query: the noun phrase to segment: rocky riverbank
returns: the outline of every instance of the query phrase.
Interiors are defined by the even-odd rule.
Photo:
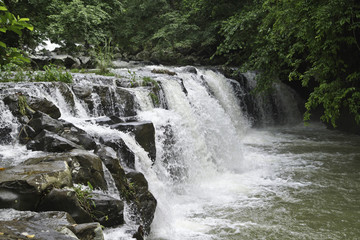
[[[118,129],[133,135],[140,145],[148,152],[151,159],[155,160],[156,154],[154,125],[150,122],[138,122],[135,115],[133,95],[124,88],[118,87],[110,88],[99,85],[92,87],[80,86],[76,84],[68,85],[61,83],[2,83],[0,93],[3,104],[2,112],[11,113],[16,129],[11,129],[10,125],[2,124],[0,142],[11,147],[11,143],[15,141],[26,146],[28,150],[40,152],[39,156],[22,160],[20,164],[4,166],[7,160],[1,155],[0,190],[0,239],[26,239],[34,236],[38,239],[103,239],[102,227],[118,227],[125,223],[124,216],[124,206],[128,206],[135,223],[143,227],[145,234],[149,234],[157,202],[149,190],[147,181],[142,173],[135,171],[135,155],[120,136],[92,136],[85,131],[71,123],[62,119],[60,109],[48,98],[33,93],[45,88],[49,95],[59,92],[68,106],[75,112],[76,99],[81,98],[83,102],[87,102],[90,111],[100,107],[106,117],[92,119],[94,124],[112,129]],[[109,180],[114,181],[117,191],[113,194],[109,194]],[[91,96],[96,91],[99,101],[95,103]],[[119,97],[115,103],[109,95],[111,93]],[[112,88],[117,92],[112,93]],[[107,177],[105,173],[111,173]]]

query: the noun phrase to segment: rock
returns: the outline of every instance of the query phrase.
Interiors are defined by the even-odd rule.
[[[17,211],[13,209],[0,210],[0,231],[4,235],[0,235],[0,239],[31,239],[31,238],[39,240],[74,240],[78,239],[83,240],[100,240],[104,239],[100,225],[97,223],[76,224],[73,218],[66,212],[57,212],[53,211],[49,212],[43,212],[39,213],[26,211]]]
[[[150,226],[153,220],[157,204],[157,200],[154,197],[148,190],[148,184],[143,174],[139,172],[131,172],[126,175],[130,183],[133,187],[137,201],[138,212],[139,212],[141,220],[142,226],[143,224],[145,234],[148,234],[150,231]]]
[[[90,86],[80,85],[76,85],[76,84],[72,86],[72,89],[76,96],[81,99],[85,99],[85,98],[90,96],[92,92],[92,87]]]
[[[121,162],[125,164],[128,168],[135,169],[135,156],[134,154],[121,138],[115,139],[111,138],[101,137],[100,140],[101,143],[114,149],[117,155],[117,158],[119,158]]]
[[[135,238],[137,240],[144,240],[144,232],[143,227],[141,224],[138,228],[137,233],[136,231],[132,237],[133,238]]]
[[[88,150],[92,150],[96,148],[96,144],[93,138],[84,131],[76,127],[72,124],[62,120],[56,120],[45,114],[41,112],[36,112],[33,116],[33,118],[26,126],[25,130],[27,134],[23,137],[28,137],[35,140],[35,139],[44,129],[68,140],[78,145],[83,146],[80,149],[84,148]]]
[[[88,224],[84,224],[74,225],[69,227],[72,232],[74,232],[77,237],[82,240],[104,240],[104,237],[101,226],[99,223],[86,223]]]
[[[128,185],[127,180],[124,169],[121,167],[119,159],[117,157],[117,153],[111,148],[107,146],[103,146],[98,150],[96,154],[100,157],[106,167],[110,172],[115,182],[115,184],[117,188],[120,193],[122,198],[129,200],[130,197],[128,193],[129,188]]]
[[[135,109],[136,103],[133,95],[131,92],[124,88],[117,87],[115,88],[107,86],[93,86],[93,93],[97,94],[100,100],[100,104],[93,104],[94,106],[98,105],[100,109],[97,109],[97,111],[101,110],[104,114],[104,115],[109,116],[113,115],[125,117],[132,116],[136,115],[136,107]],[[87,102],[89,106],[89,101],[87,101]]]
[[[62,153],[57,153],[49,154],[43,157],[35,158],[28,159],[24,164],[37,164],[43,162],[66,161],[69,167],[72,177],[72,182],[74,183],[81,184],[87,186],[89,181],[94,188],[99,188],[103,190],[107,190],[106,180],[105,182],[101,158],[96,155],[87,151],[83,150],[73,150],[73,151]]]
[[[0,145],[7,144],[11,143],[12,139],[11,135],[10,135],[12,131],[13,130],[9,127],[5,126],[4,127],[0,127]]]
[[[65,127],[63,131],[59,134],[60,136],[66,138],[66,139],[71,141],[76,144],[82,146],[84,149],[89,150],[95,150],[97,146],[95,141],[94,138],[89,135],[84,131],[83,130],[78,128],[71,124],[67,126],[69,127]]]
[[[87,151],[81,150],[76,149],[66,154],[70,157],[69,158],[68,165],[70,166],[73,180],[74,183],[82,184],[87,186],[87,184],[89,181],[94,188],[98,188],[103,190],[107,190],[107,186],[106,182],[104,178],[104,173],[101,159],[96,155]]]
[[[197,69],[196,68],[191,66],[188,66],[184,68],[183,71],[195,74],[197,74]]]
[[[41,112],[37,112],[33,115],[33,119],[27,124],[34,130],[34,134],[30,135],[31,139],[32,138],[36,137],[42,130],[46,130],[55,133],[60,133],[64,131],[64,122],[51,118],[50,116]]]
[[[79,238],[74,238],[74,233],[64,233],[62,230],[58,231],[52,227],[47,225],[54,219],[49,218],[45,220],[47,220],[47,224],[41,223],[34,221],[26,219],[22,220],[4,221],[0,221],[0,231],[3,235],[0,235],[0,239],[9,240],[9,239],[18,240],[28,239],[45,240],[75,240]],[[63,228],[66,229],[66,227]]]
[[[27,102],[28,104],[33,110],[42,112],[48,115],[52,118],[57,119],[61,116],[61,113],[58,107],[51,102],[45,98],[27,97]]]
[[[13,208],[19,210],[35,210],[41,196],[46,189],[56,187],[61,188],[67,186],[72,186],[72,180],[70,170],[68,164],[63,161],[54,161],[52,162],[44,162],[32,165],[19,165],[15,167],[5,169],[0,175],[0,208]]]
[[[155,130],[152,122],[131,122],[127,123],[121,123],[112,125],[109,127],[125,132],[130,132],[134,135],[136,140],[143,148],[143,149],[149,153],[149,155],[153,162],[156,160],[156,156],[155,135]]]
[[[90,199],[96,204],[92,205],[92,212],[94,221],[98,222],[102,225],[106,227],[113,227],[118,226],[122,224],[124,224],[124,218],[123,214],[124,208],[124,203],[120,200],[114,198],[103,194],[93,194],[93,197]]]
[[[68,151],[74,149],[83,149],[83,147],[56,134],[48,131],[44,130],[39,134],[31,141],[27,143],[27,149],[36,151],[55,152],[63,152]]]
[[[166,74],[172,76],[178,75],[174,72],[170,71],[166,69],[154,69],[150,72],[158,74]]]
[[[122,123],[126,121],[120,118],[121,117],[113,116],[106,116],[104,117],[100,117],[93,120],[93,121],[97,122],[95,123],[102,126],[105,125],[107,126],[118,123]]]
[[[39,211],[62,211],[66,212],[71,215],[72,218],[78,223],[87,223],[93,221],[90,215],[90,213],[85,210],[82,205],[83,203],[79,202],[79,200],[75,192],[75,191],[67,189],[59,189],[53,188],[48,194],[43,197],[36,210]]]

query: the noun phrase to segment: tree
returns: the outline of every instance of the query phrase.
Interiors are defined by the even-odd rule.
[[[22,35],[22,30],[26,29],[33,30],[33,26],[28,23],[29,19],[27,18],[20,18],[18,15],[17,17],[8,10],[3,1],[0,1],[0,32],[2,36],[10,31],[20,36]],[[8,47],[4,41],[0,41],[0,67],[6,64],[11,63],[19,64],[23,62],[29,62],[28,58],[25,58],[19,49],[12,47]]]
[[[274,80],[292,81],[299,80],[303,86],[309,88],[311,92],[306,103],[306,111],[304,119],[309,120],[312,110],[319,107],[323,108],[322,121],[329,123],[335,127],[341,114],[349,112],[359,125],[360,121],[360,87],[359,83],[360,71],[358,64],[360,60],[359,36],[360,28],[360,5],[357,1],[337,0],[326,1],[306,0],[293,1],[289,0],[259,0],[248,4],[235,15],[223,22],[221,33],[224,38],[216,53],[227,57],[230,63],[241,65],[247,70],[255,70],[260,72],[258,80],[258,89],[264,89],[269,88]]]

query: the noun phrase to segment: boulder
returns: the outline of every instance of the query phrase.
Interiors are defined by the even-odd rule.
[[[134,135],[137,142],[142,146],[144,150],[148,152],[151,159],[154,161],[156,160],[156,155],[155,134],[155,130],[154,126],[152,122],[146,122],[148,121],[144,122],[136,122],[120,123],[111,125],[110,127],[124,132],[130,132]]]
[[[76,149],[66,154],[69,156],[68,161],[68,165],[70,166],[73,180],[74,184],[75,183],[87,185],[89,181],[94,188],[98,188],[103,190],[107,190],[107,186],[106,182],[104,178],[104,173],[101,159],[96,155],[87,151]]]
[[[117,155],[117,158],[129,168],[134,170],[135,168],[135,156],[134,154],[121,138],[114,139],[112,138],[101,137],[99,142],[114,149]]]
[[[50,162],[43,162],[31,165],[19,165],[15,167],[7,168],[0,173],[0,208],[13,208],[19,210],[35,210],[41,196],[44,192],[47,189],[55,187],[61,188],[67,186],[72,186],[72,180],[70,170],[68,164],[64,161],[54,161]]]
[[[32,138],[36,137],[42,130],[46,130],[55,133],[60,133],[64,131],[64,122],[52,118],[48,115],[44,113],[40,112],[36,112],[33,116],[33,118],[28,124],[28,126],[32,128],[34,132],[34,133],[29,136]]]
[[[97,223],[76,224],[74,220],[68,213],[53,211],[39,213],[26,211],[17,211],[13,209],[0,210],[0,233],[1,231],[0,239],[26,239],[49,240],[94,240],[103,240],[104,238],[100,225]]]
[[[33,140],[27,143],[27,149],[36,151],[55,152],[64,152],[69,151],[73,149],[84,149],[82,146],[78,145],[73,142],[66,139],[54,133],[50,132],[46,130],[44,130],[38,134]]]
[[[115,88],[111,86],[102,86],[98,85],[93,87],[93,93],[97,94],[101,104],[94,104],[92,99],[87,99],[85,102],[89,105],[90,103],[89,110],[95,106],[99,106],[100,109],[96,109],[96,111],[102,110],[101,111],[104,115],[109,116],[113,115],[126,117],[128,116],[132,116],[136,115],[136,103],[133,94],[128,90],[124,88],[117,87]]]
[[[117,153],[111,148],[107,146],[103,146],[98,150],[96,154],[100,157],[106,167],[110,172],[115,182],[115,184],[122,198],[127,200],[134,199],[134,197],[130,196],[130,193],[128,184],[125,172],[123,168],[121,167],[119,159],[117,157]]]
[[[54,153],[41,157],[28,159],[24,164],[37,164],[43,162],[62,161],[66,161],[69,167],[72,177],[72,182],[77,184],[81,184],[87,186],[89,181],[94,188],[99,188],[103,190],[107,190],[106,180],[105,182],[101,158],[96,155],[87,151],[83,150],[73,150],[73,151],[62,153]]]
[[[85,224],[73,225],[69,227],[72,232],[74,232],[77,237],[82,240],[104,240],[104,237],[101,226],[99,223],[87,223]]]
[[[89,135],[83,130],[77,127],[70,123],[63,120],[56,120],[45,114],[41,112],[37,112],[33,115],[33,119],[25,126],[26,136],[22,133],[26,138],[34,139],[44,130],[54,133],[78,145],[83,146],[79,148],[83,148],[88,150],[92,150],[96,148],[96,144],[93,138]]]
[[[91,197],[91,201],[95,204],[92,205],[92,213],[94,221],[98,222],[102,225],[106,227],[113,227],[118,226],[122,224],[124,224],[124,217],[123,213],[124,209],[124,204],[122,201],[106,195],[96,193]]]
[[[93,87],[89,86],[76,84],[72,86],[72,89],[76,96],[81,99],[84,99],[90,96],[92,92],[92,88]]]
[[[36,210],[39,211],[62,211],[66,212],[71,215],[72,218],[78,223],[87,223],[93,221],[90,214],[89,209],[85,210],[84,202],[80,202],[74,190],[66,189],[59,189],[53,188],[48,194],[43,197]]]
[[[12,139],[11,135],[9,134],[11,134],[12,130],[10,127],[6,126],[1,127],[0,125],[0,145],[7,144],[11,143]]]
[[[57,119],[61,116],[61,113],[58,107],[54,104],[45,98],[28,97],[27,100],[27,102],[31,109],[42,112],[48,115],[52,118]]]
[[[150,231],[150,226],[153,220],[157,204],[157,200],[155,198],[152,194],[148,189],[148,185],[147,181],[142,173],[138,172],[131,172],[126,175],[132,187],[136,197],[137,209],[140,215],[140,223],[144,226],[144,231],[147,235]]]

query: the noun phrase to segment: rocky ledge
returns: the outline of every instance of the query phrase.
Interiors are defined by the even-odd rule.
[[[124,204],[130,206],[135,221],[146,235],[150,232],[150,226],[154,217],[157,201],[149,190],[147,182],[143,174],[135,171],[135,155],[120,136],[116,138],[96,138],[69,122],[60,119],[60,110],[52,102],[45,98],[27,96],[27,103],[24,107],[25,113],[20,111],[19,95],[8,91],[0,94],[5,107],[11,112],[18,125],[17,141],[25,145],[27,149],[42,152],[41,157],[30,158],[15,166],[5,167],[1,166],[0,183],[0,239],[27,239],[36,236],[36,239],[103,239],[103,234],[100,225],[107,227],[117,227],[125,223],[124,216]],[[132,133],[141,146],[149,153],[149,157],[154,161],[156,156],[155,143],[155,131],[152,122],[136,122],[134,117],[125,119],[119,116],[111,116],[96,119],[97,124]],[[104,174],[104,167],[108,170],[118,191],[118,196],[105,194],[108,189],[109,185]],[[14,140],[10,135],[11,131],[5,127],[0,129],[2,133],[0,143],[7,144]],[[126,96],[127,102],[131,96],[128,92]]]

